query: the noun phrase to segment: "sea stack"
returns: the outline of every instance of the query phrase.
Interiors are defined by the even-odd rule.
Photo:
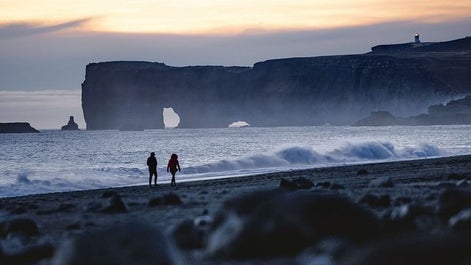
[[[0,133],[32,133],[30,132],[38,133],[39,131],[32,127],[29,123],[25,122],[16,122],[12,123],[0,123]]]
[[[70,116],[69,120],[67,124],[67,125],[62,126],[61,129],[62,130],[79,130],[77,123],[75,123],[74,118],[74,116]]]

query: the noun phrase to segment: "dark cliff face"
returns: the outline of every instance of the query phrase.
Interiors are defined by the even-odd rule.
[[[443,104],[433,105],[428,108],[428,113],[410,117],[396,117],[390,113],[384,111],[372,112],[369,117],[360,120],[354,123],[355,126],[378,126],[401,125],[446,125],[467,124],[471,124],[471,96],[460,99],[451,101],[444,105]]]
[[[257,63],[252,68],[246,67],[199,66],[187,67],[171,67],[160,63],[138,62],[111,62],[88,64],[86,71],[86,77],[82,87],[82,103],[87,129],[118,129],[124,126],[135,126],[145,128],[163,128],[162,107],[172,107],[180,116],[180,127],[194,128],[209,127],[227,127],[231,122],[242,120],[254,126],[276,126],[332,124],[350,124],[374,111],[385,110],[399,116],[409,116],[424,112],[430,105],[444,102],[471,93],[471,53],[465,52],[456,53],[448,52],[440,53],[435,51],[412,54],[373,54],[281,59]]]

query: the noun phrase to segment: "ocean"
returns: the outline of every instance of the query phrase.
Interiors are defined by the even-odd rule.
[[[471,154],[471,125],[458,125],[456,126],[415,126],[361,127],[339,126],[289,127],[259,128],[255,127],[206,129],[171,129],[136,131],[118,131],[114,130],[94,131],[71,131],[45,130],[35,134],[0,134],[0,197],[6,197],[45,193],[148,184],[148,173],[146,160],[151,152],[155,152],[158,162],[158,183],[170,183],[170,174],[166,172],[166,166],[172,152],[178,154],[182,171],[177,174],[177,183],[183,181],[233,177],[290,170],[321,167],[365,163],[430,158],[435,157]]]

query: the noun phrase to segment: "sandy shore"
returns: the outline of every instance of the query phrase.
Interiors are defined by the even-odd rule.
[[[3,249],[0,253],[0,264],[50,264],[65,241],[108,228],[136,222],[149,224],[169,238],[172,246],[175,235],[174,231],[186,220],[207,220],[204,225],[215,227],[214,218],[220,215],[223,202],[255,192],[259,192],[279,189],[281,178],[288,181],[299,180],[312,182],[312,187],[297,186],[295,181],[290,189],[313,193],[322,191],[348,198],[355,204],[368,209],[383,225],[386,218],[389,225],[393,217],[408,218],[412,215],[414,225],[412,229],[403,229],[428,235],[440,235],[454,233],[449,220],[459,212],[471,208],[467,197],[471,191],[471,155],[462,156],[382,163],[301,170],[234,178],[179,183],[177,174],[177,188],[165,184],[155,187],[142,186],[35,195],[0,199],[0,235]],[[346,262],[333,260],[331,251],[323,251],[329,258],[325,259],[326,255],[306,254],[305,248],[297,253],[280,257],[264,257],[239,258],[234,256],[215,259],[210,255],[206,255],[208,246],[196,247],[174,248],[178,256],[182,256],[167,263],[136,262],[132,264],[336,264],[349,264],[353,258]],[[464,192],[464,199],[457,203],[460,208],[444,217],[442,193],[446,190],[460,189]],[[464,228],[460,230],[460,234],[469,235],[469,219],[463,218]],[[30,220],[22,223],[30,223],[21,228],[21,224],[10,224],[12,220]],[[394,212],[401,207],[407,212],[402,217]],[[203,237],[207,238],[208,229],[202,228]],[[397,226],[401,233],[404,222]],[[421,208],[416,214],[412,206]],[[38,231],[30,232],[36,224]],[[53,264],[74,264],[65,262]],[[325,257],[321,262],[317,257]],[[345,215],[346,223],[350,217]],[[471,262],[470,254],[466,257]],[[209,228],[212,232],[218,229]],[[423,218],[424,214],[430,218]]]

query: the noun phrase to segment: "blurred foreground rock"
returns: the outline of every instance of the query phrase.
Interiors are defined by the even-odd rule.
[[[329,237],[340,237],[356,242],[364,242],[377,236],[380,228],[377,220],[373,214],[346,198],[332,193],[317,191],[308,191],[286,192],[280,190],[259,192],[226,201],[217,215],[208,236],[207,252],[213,255],[236,259],[258,258],[293,255],[322,239]]]
[[[107,229],[88,233],[73,239],[66,241],[59,249],[57,254],[53,260],[52,265],[96,265],[100,264],[127,265],[174,265],[185,264],[181,261],[181,257],[175,252],[177,251],[162,233],[157,228],[145,223],[137,222],[123,225],[113,226]]]

